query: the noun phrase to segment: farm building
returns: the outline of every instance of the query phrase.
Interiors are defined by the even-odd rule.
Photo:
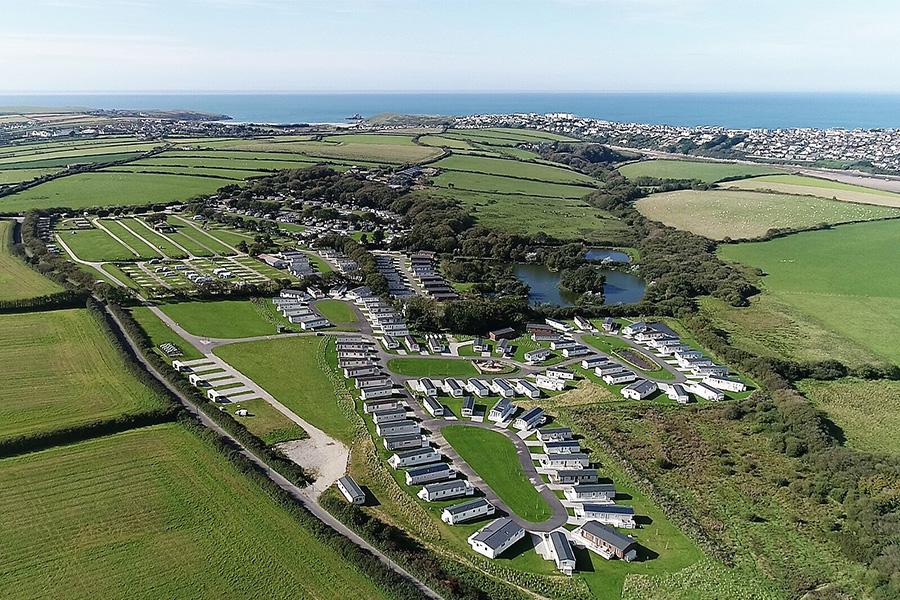
[[[436,462],[440,460],[441,456],[434,448],[428,447],[422,447],[409,450],[399,451],[392,455],[388,460],[389,464],[394,468],[414,466]]]
[[[621,395],[626,398],[634,400],[641,400],[651,395],[657,391],[657,384],[651,381],[643,379],[639,379],[625,387],[621,391]]]
[[[461,416],[470,418],[473,416],[475,407],[475,400],[471,397],[466,397],[463,402],[461,409]]]
[[[508,518],[502,518],[494,521],[477,531],[468,538],[469,545],[477,552],[491,559],[496,558],[506,550],[524,537],[526,532],[523,528]]]
[[[424,447],[428,445],[427,439],[424,435],[418,434],[407,434],[403,435],[394,435],[384,436],[383,445],[386,450],[391,451]]]
[[[438,417],[444,415],[444,408],[443,404],[434,398],[430,396],[423,396],[423,404],[425,408],[432,416]]]
[[[629,562],[637,558],[637,544],[633,538],[619,533],[610,527],[594,521],[589,521],[573,532],[573,537],[583,543],[585,547],[607,559],[618,558]]]
[[[507,398],[502,398],[497,401],[490,411],[488,417],[489,420],[497,422],[503,422],[513,415],[517,409],[516,405],[512,404]]]
[[[493,504],[483,498],[473,500],[446,507],[442,512],[441,519],[445,522],[451,525],[475,519],[480,517],[493,515],[496,509]]]
[[[584,504],[576,504],[574,508],[576,517],[592,520],[615,527],[631,529],[637,527],[634,518],[634,509],[629,506],[618,505],[609,503],[603,504],[596,504],[586,503]]]
[[[546,421],[546,416],[542,408],[536,407],[527,411],[517,418],[513,424],[515,428],[520,430],[533,429],[537,427]]]
[[[575,572],[576,561],[573,549],[564,532],[558,530],[544,535],[544,540],[547,547],[549,558],[554,561],[558,570],[567,575],[571,575]]]
[[[589,459],[586,453],[563,453],[558,454],[548,454],[539,459],[541,467],[548,469],[559,469],[586,468],[589,464]]]
[[[444,500],[466,496],[470,496],[474,494],[475,489],[467,480],[454,480],[450,481],[427,484],[418,492],[417,496],[422,499],[429,502]]]
[[[407,471],[405,475],[407,485],[419,485],[431,482],[451,479],[456,476],[456,472],[448,463],[439,462],[436,463],[414,468]]]
[[[572,432],[570,428],[553,428],[551,429],[539,429],[537,433],[537,439],[542,442],[569,440],[573,437]]]
[[[598,475],[596,469],[572,469],[568,470],[558,470],[550,474],[551,482],[557,484],[568,484],[597,483],[598,479]]]
[[[337,479],[337,487],[347,501],[353,504],[363,504],[365,501],[365,494],[361,488],[351,476],[347,475]]]
[[[614,484],[581,484],[567,488],[564,492],[566,499],[575,502],[595,501],[604,502],[610,502],[614,500],[616,494],[616,490]]]

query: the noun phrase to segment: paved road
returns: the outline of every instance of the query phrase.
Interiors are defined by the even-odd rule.
[[[348,528],[319,505],[310,486],[301,488],[292,483],[254,454],[207,416],[186,396],[173,386],[149,363],[144,359],[138,346],[127,333],[118,318],[107,308],[108,313],[116,324],[136,357],[148,371],[152,375],[172,393],[176,396],[187,411],[198,419],[203,425],[212,430],[238,448],[241,454],[256,465],[266,476],[299,502],[321,521],[362,548],[376,556],[387,566],[413,583],[426,598],[441,600],[441,596]]]

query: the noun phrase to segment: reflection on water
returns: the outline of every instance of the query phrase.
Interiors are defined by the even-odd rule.
[[[560,289],[559,285],[561,277],[561,273],[552,271],[544,265],[528,264],[517,264],[514,273],[518,279],[530,286],[529,301],[532,305],[545,303],[565,307],[573,306],[579,296]],[[642,280],[632,274],[611,270],[603,270],[606,280],[604,287],[604,304],[622,304],[639,302],[643,297],[646,286]]]

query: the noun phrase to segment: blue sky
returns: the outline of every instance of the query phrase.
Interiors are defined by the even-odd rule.
[[[884,0],[837,1],[817,0],[423,0],[0,0],[0,92],[85,91],[778,91],[867,91],[900,92],[900,2]]]

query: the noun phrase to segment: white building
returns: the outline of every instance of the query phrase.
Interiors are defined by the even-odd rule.
[[[432,502],[466,496],[470,496],[474,494],[475,488],[466,480],[452,480],[450,481],[427,484],[418,492],[417,496],[425,501]]]
[[[513,545],[524,537],[526,532],[523,528],[508,518],[502,518],[494,521],[477,531],[467,539],[473,550],[491,559],[496,558]]]
[[[620,528],[632,529],[636,527],[634,519],[634,511],[633,507],[606,503],[597,504],[587,503],[575,505],[574,510],[576,518],[592,520],[615,527]]]
[[[621,395],[626,398],[634,400],[641,400],[651,395],[657,391],[657,383],[644,379],[640,379],[621,389]]]
[[[741,392],[746,391],[747,387],[743,382],[718,376],[708,376],[702,380],[702,383],[718,389],[734,392]]]
[[[359,485],[348,475],[338,478],[336,484],[339,491],[340,491],[347,501],[353,504],[363,504],[365,501],[365,494]]]
[[[451,525],[479,518],[485,516],[493,515],[496,509],[493,504],[483,498],[480,498],[447,507],[442,511],[441,519],[445,522]]]

